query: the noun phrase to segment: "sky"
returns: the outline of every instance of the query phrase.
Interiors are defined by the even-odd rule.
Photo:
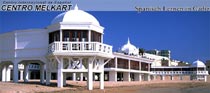
[[[202,61],[210,60],[210,12],[143,12],[139,13],[135,11],[89,11],[89,13],[96,17],[100,23],[100,25],[104,27],[104,43],[108,44],[113,46],[113,51],[120,49],[127,41],[129,36],[131,43],[137,47],[146,49],[147,50],[155,49],[162,50],[171,50],[171,58],[173,59],[190,62],[191,63],[198,59]],[[63,12],[0,12],[0,33],[10,32],[16,30],[38,28],[44,28],[50,24],[54,17]]]

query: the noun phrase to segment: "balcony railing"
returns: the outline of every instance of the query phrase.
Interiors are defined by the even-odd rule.
[[[30,64],[29,67],[30,70],[39,70],[40,69],[40,65]]]
[[[208,71],[152,71],[154,74],[159,75],[184,75],[195,74],[200,75],[198,74],[203,75],[208,75]]]
[[[29,67],[30,70],[39,70],[40,69],[40,65],[32,64],[30,64]],[[18,67],[18,69],[24,69],[24,65],[23,64],[19,64]],[[9,65],[10,69],[13,69],[13,65]]]
[[[77,53],[82,52],[80,53],[88,52],[86,53],[91,52],[97,52],[109,54],[112,54],[112,46],[97,42],[54,42],[50,44],[48,48],[48,53],[59,52],[69,52],[73,53],[75,52]]]

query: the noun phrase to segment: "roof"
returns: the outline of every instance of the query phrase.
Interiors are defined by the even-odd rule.
[[[122,46],[121,51],[130,55],[134,54],[132,55],[138,55],[138,50],[135,46],[131,44],[129,38],[128,39],[127,44],[123,45],[123,48]]]
[[[198,60],[197,60],[193,62],[191,66],[194,67],[206,67],[206,66],[202,61]]]
[[[73,10],[70,10],[66,12],[62,13],[58,15],[52,20],[51,24],[54,24],[62,22],[71,23],[90,23],[95,25],[100,26],[99,22],[98,21],[95,17],[88,13],[82,10],[79,10],[78,6],[76,4],[75,7]]]

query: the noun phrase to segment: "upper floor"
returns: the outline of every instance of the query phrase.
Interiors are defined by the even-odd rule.
[[[112,58],[112,46],[103,43],[103,39],[104,29],[100,24],[98,20],[92,15],[86,12],[81,10],[80,10],[76,5],[74,9],[60,14],[53,19],[51,24],[44,29],[34,29],[22,30],[14,31],[6,33],[0,35],[0,61],[7,61],[8,59],[21,58],[37,58],[54,55],[67,55],[82,56],[86,55],[87,56],[93,56],[98,55],[100,56]]]

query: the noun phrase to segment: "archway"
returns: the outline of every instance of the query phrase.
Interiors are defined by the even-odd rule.
[[[43,61],[39,60],[24,60],[22,61],[18,64],[23,64],[24,68],[22,72],[21,70],[20,76],[21,74],[20,79],[23,80],[25,82],[29,82],[30,79],[40,79],[40,83],[43,84],[44,84],[45,74],[45,63]]]
[[[10,61],[2,61],[0,64],[0,74],[1,76],[0,77],[1,81],[6,82],[7,82],[11,81],[12,77],[11,76],[12,64],[14,64]]]

